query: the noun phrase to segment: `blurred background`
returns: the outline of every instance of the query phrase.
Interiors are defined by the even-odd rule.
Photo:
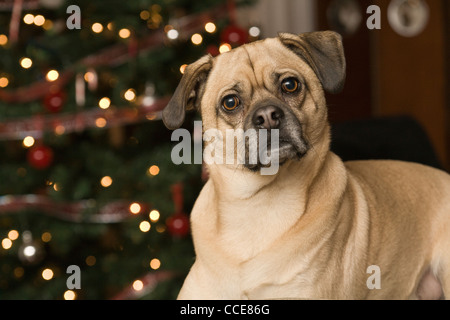
[[[161,112],[177,85],[186,66],[205,54],[218,55],[240,45],[276,35],[278,31],[297,33],[332,29],[342,34],[348,63],[346,87],[341,94],[327,96],[333,135],[332,149],[345,160],[366,159],[393,159],[419,162],[446,170],[450,167],[450,4],[444,0],[248,0],[240,1],[214,0],[200,1],[178,0],[83,0],[70,2],[63,0],[0,0],[0,299],[174,299],[195,257],[189,227],[189,212],[208,175],[200,165],[173,165],[170,156],[172,147],[171,134],[161,123]],[[73,279],[66,269],[72,265],[80,266],[80,288],[72,288]],[[197,114],[190,113],[184,127],[192,131]]]

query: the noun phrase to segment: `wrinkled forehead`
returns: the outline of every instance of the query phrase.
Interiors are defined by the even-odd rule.
[[[266,85],[274,80],[277,76],[289,70],[294,71],[302,66],[302,61],[296,54],[289,50],[280,42],[278,38],[268,39],[245,45],[235,49],[227,53],[222,54],[215,59],[214,66],[209,78],[209,83],[212,85],[220,83],[222,85],[229,85],[237,82],[248,83],[258,83],[262,85]]]

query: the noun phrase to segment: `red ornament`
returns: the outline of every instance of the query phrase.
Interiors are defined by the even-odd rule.
[[[46,109],[51,112],[53,113],[57,113],[61,111],[64,104],[65,104],[66,98],[66,94],[62,91],[57,91],[55,92],[49,92],[49,93],[45,95],[43,103]]]
[[[237,46],[242,45],[248,42],[249,38],[248,33],[245,29],[243,29],[236,25],[232,24],[233,25],[230,25],[222,31],[221,37],[221,41],[224,43],[228,43],[232,45],[233,46]]]
[[[190,223],[189,218],[183,211],[183,183],[178,183],[171,187],[173,202],[174,200],[175,211],[176,213],[167,219],[166,222],[167,227],[170,234],[177,237],[183,237],[188,235],[190,231]]]
[[[214,57],[219,55],[220,53],[220,52],[218,47],[214,45],[209,45],[207,48],[207,53]]]
[[[182,213],[177,213],[179,214],[175,214],[167,219],[166,223],[168,230],[171,235],[179,237],[183,237],[188,235],[190,231],[190,223],[189,218],[186,214]]]
[[[48,168],[51,164],[53,160],[53,150],[48,147],[43,145],[39,145],[32,148],[27,152],[27,158],[29,165],[39,170]]]

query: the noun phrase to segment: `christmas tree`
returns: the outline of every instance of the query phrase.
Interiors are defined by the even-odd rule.
[[[0,2],[0,183],[0,299],[174,299],[194,259],[194,253],[189,231],[189,212],[203,184],[201,166],[175,165],[171,160],[171,134],[160,121],[161,112],[177,85],[185,66],[207,53],[215,55],[257,38],[249,37],[247,31],[250,26],[238,26],[235,17],[235,6],[252,2],[167,0],[79,0],[74,5],[64,0],[9,0]],[[191,131],[196,114],[189,114],[186,128]]]

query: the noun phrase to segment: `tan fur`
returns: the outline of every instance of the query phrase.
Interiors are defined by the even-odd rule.
[[[237,165],[209,165],[210,178],[201,193],[191,214],[192,230],[196,254],[196,260],[179,295],[179,299],[413,299],[422,278],[429,270],[440,281],[446,298],[450,299],[450,175],[421,165],[392,161],[373,161],[344,163],[334,154],[329,151],[330,131],[327,119],[327,110],[321,83],[312,68],[276,38],[246,45],[214,59],[201,102],[201,111],[204,129],[217,128],[222,131],[232,128],[241,128],[244,117],[251,110],[244,110],[232,126],[217,115],[216,107],[225,90],[239,80],[248,94],[248,105],[253,107],[260,101],[274,96],[275,89],[270,76],[275,72],[291,72],[306,83],[306,87],[298,99],[301,107],[291,106],[300,122],[311,148],[303,159],[287,161],[276,176],[262,176]],[[370,290],[366,284],[368,278],[367,267],[377,265],[381,270],[381,290]]]

